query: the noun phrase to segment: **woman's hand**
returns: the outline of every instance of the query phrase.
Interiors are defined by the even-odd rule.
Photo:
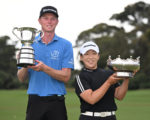
[[[118,82],[118,81],[124,79],[122,78],[117,77],[117,74],[115,73],[113,74],[109,77],[107,81],[108,81],[110,85],[112,85]]]

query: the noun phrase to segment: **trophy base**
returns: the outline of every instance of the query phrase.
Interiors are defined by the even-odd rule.
[[[26,68],[28,66],[34,66],[35,64],[23,63],[18,63],[17,66],[20,67],[25,67]]]
[[[17,65],[19,67],[24,67],[31,66],[35,65],[35,60],[34,59],[26,58],[20,58],[19,60],[18,58]]]
[[[115,72],[117,73],[117,77],[122,78],[132,78],[133,76],[133,72]]]

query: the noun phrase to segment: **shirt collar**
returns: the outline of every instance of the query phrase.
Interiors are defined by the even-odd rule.
[[[40,33],[39,35],[35,37],[35,41],[38,42],[42,42],[42,39],[40,37]],[[54,41],[55,41],[59,40],[59,37],[55,34],[51,42],[50,43]]]
[[[97,71],[98,68],[94,69],[95,70],[89,69],[84,67],[83,70],[89,72],[93,72]]]

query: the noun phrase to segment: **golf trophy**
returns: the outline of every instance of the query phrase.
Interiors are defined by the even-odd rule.
[[[118,57],[118,58],[112,60],[110,55],[107,61],[107,66],[115,71],[117,75],[117,77],[126,78],[132,78],[134,75],[134,71],[138,71],[140,68],[140,57],[138,57],[135,59],[131,58],[133,57],[131,55],[130,58],[125,59],[121,59],[120,56],[119,54]]]
[[[37,33],[41,33],[42,32],[42,36],[40,37],[41,39],[44,35],[42,31],[38,30],[35,28],[29,27],[25,27],[17,28],[19,27],[14,27],[12,31],[13,34],[20,40],[23,45],[20,50],[19,57],[18,55],[17,62],[17,66],[23,67],[27,67],[29,65],[35,65],[34,54],[34,50],[32,46],[31,45],[34,41],[35,43],[35,37]]]

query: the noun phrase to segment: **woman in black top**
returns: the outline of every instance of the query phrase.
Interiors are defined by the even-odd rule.
[[[118,78],[114,72],[110,70],[106,70],[98,68],[97,65],[98,61],[100,57],[99,50],[98,46],[93,42],[87,42],[82,45],[82,46],[80,50],[80,60],[84,63],[84,67],[81,72],[76,78],[75,85],[75,89],[76,93],[80,100],[81,106],[80,105],[81,113],[79,120],[116,120],[115,112],[117,109],[117,107],[114,99],[122,100],[125,96],[128,89],[128,87],[129,79],[124,79],[121,85],[117,82],[123,78]]]

